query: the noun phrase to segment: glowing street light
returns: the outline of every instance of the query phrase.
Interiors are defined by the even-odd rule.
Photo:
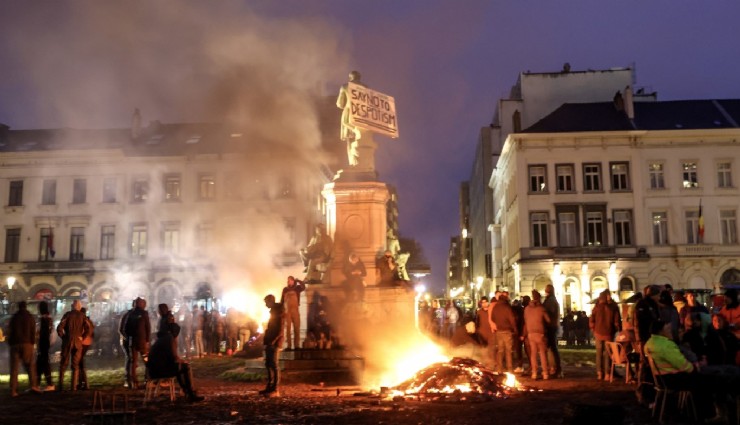
[[[6,279],[6,283],[8,287],[9,293],[9,301],[11,302],[13,301],[12,290],[16,282],[16,278],[13,276],[8,276]]]

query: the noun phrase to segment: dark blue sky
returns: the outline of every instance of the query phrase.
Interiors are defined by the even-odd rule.
[[[194,110],[170,106],[195,104],[203,92],[179,92],[179,86],[205,85],[216,74],[208,64],[218,65],[224,38],[238,30],[260,35],[256,38],[280,40],[266,49],[272,54],[298,57],[288,77],[320,85],[326,94],[333,94],[351,69],[358,69],[370,87],[396,97],[401,138],[395,140],[381,139],[376,159],[381,178],[399,188],[401,235],[420,241],[434,270],[429,282],[438,288],[443,287],[448,238],[458,232],[458,183],[468,179],[479,128],[490,123],[498,98],[505,96],[521,71],[546,72],[559,70],[566,61],[575,70],[636,66],[637,85],[659,92],[659,100],[709,98],[740,98],[740,1],[721,0],[705,2],[666,0],[636,1],[501,1],[387,0],[357,1],[266,0],[245,2],[125,2],[125,8],[112,2],[4,2],[0,15],[0,121],[14,128],[127,126],[133,106],[142,107],[147,118],[173,122],[196,119]],[[306,55],[277,47],[280,43],[299,44],[315,36],[317,54]],[[208,55],[194,53],[199,47],[210,50]]]

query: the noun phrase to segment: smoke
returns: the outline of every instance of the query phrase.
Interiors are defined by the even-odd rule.
[[[7,122],[14,128],[96,128],[129,127],[133,108],[140,108],[145,119],[167,122],[224,122],[255,150],[243,164],[226,163],[237,180],[224,182],[219,191],[229,185],[245,202],[216,208],[209,204],[180,215],[180,252],[164,251],[160,235],[174,214],[160,203],[162,174],[173,170],[148,164],[133,164],[130,173],[146,177],[150,183],[150,200],[140,208],[126,208],[127,216],[118,218],[116,237],[127,237],[129,223],[147,222],[150,251],[146,258],[167,259],[170,270],[193,274],[191,283],[169,281],[155,271],[136,266],[137,262],[123,261],[110,269],[122,302],[146,293],[146,282],[174,286],[183,294],[194,294],[198,282],[212,282],[218,294],[245,287],[260,295],[283,286],[286,272],[301,272],[283,267],[275,261],[305,244],[307,230],[314,220],[311,204],[322,182],[315,177],[318,164],[331,160],[323,148],[317,99],[328,91],[333,94],[346,78],[349,48],[337,23],[321,19],[270,18],[253,13],[243,2],[162,1],[114,2],[50,2],[39,5],[12,4],[6,7],[0,22],[0,49],[14,61],[13,68],[25,70],[15,81],[27,93],[17,107],[29,111],[16,122]],[[287,171],[292,179],[296,196],[302,197],[288,213],[264,207],[262,199],[276,196],[282,189],[280,179]],[[106,175],[106,168],[90,171],[90,175]],[[207,250],[201,239],[207,229]],[[286,224],[288,214],[294,221]]]

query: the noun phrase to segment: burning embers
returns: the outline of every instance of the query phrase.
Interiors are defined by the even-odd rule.
[[[507,398],[513,393],[531,391],[533,390],[522,386],[511,373],[497,374],[476,361],[468,358],[456,357],[447,362],[436,363],[418,371],[413,377],[391,389],[388,395],[394,398],[424,399],[431,400],[484,400],[494,398]]]

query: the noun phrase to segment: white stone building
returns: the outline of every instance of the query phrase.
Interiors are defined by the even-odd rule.
[[[635,103],[628,89],[623,96],[606,103],[565,104],[546,117],[523,131],[508,136],[490,180],[494,195],[494,262],[501,262],[503,274],[497,284],[519,295],[528,295],[533,288],[541,291],[548,282],[554,284],[562,309],[590,310],[589,302],[607,287],[623,299],[649,284],[670,284],[676,289],[694,288],[718,291],[722,285],[736,282],[740,273],[737,217],[740,213],[740,189],[737,184],[740,150],[740,100],[707,100]],[[699,232],[703,220],[703,238]]]
[[[226,288],[270,286],[279,291],[287,274],[302,276],[303,267],[297,251],[306,244],[316,223],[323,222],[324,204],[319,191],[332,177],[344,148],[335,136],[339,117],[331,104],[325,129],[327,136],[311,149],[298,149],[296,141],[279,142],[262,140],[228,124],[162,124],[155,122],[141,129],[136,118],[131,129],[95,130],[56,129],[50,130],[13,130],[4,125],[0,130],[0,197],[3,201],[0,277],[0,289],[7,298],[82,297],[98,307],[96,315],[127,308],[132,298],[144,295],[152,306],[164,301],[170,305],[198,297],[223,296]],[[5,283],[8,277],[17,279],[11,292]]]

